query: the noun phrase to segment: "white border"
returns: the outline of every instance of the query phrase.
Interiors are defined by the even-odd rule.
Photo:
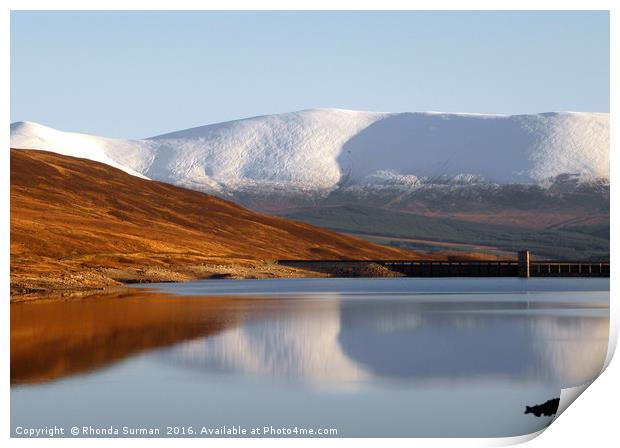
[[[9,63],[10,35],[10,10],[48,9],[71,10],[127,10],[148,9],[171,10],[197,10],[202,9],[225,10],[243,9],[336,10],[342,9],[383,10],[415,9],[422,10],[611,10],[611,177],[615,179],[618,144],[618,126],[614,120],[618,111],[617,79],[620,74],[618,70],[618,31],[620,12],[617,1],[607,0],[469,0],[429,0],[421,1],[393,0],[348,2],[340,0],[298,0],[294,1],[274,0],[253,1],[249,0],[208,1],[192,0],[152,0],[148,1],[130,0],[93,0],[89,1],[67,0],[50,1],[38,0],[4,0],[0,24],[2,61],[4,69],[1,76],[5,99],[0,118],[8,130],[3,134],[4,149],[9,147],[10,95]],[[619,386],[620,368],[616,360],[588,389],[578,400],[578,404],[571,406],[541,436],[534,439],[529,446],[582,446],[586,444],[599,448],[615,446],[619,439],[613,397],[620,397]],[[0,264],[3,280],[0,284],[4,299],[0,301],[2,321],[0,328],[3,363],[1,373],[4,386],[0,401],[2,423],[0,437],[11,446],[29,446],[36,444],[55,446],[84,446],[85,439],[10,439],[9,404],[9,351],[10,343],[9,320],[9,152],[0,151],[3,174],[0,179],[3,221],[0,245]],[[360,446],[375,446],[379,444],[410,447],[412,443],[421,446],[493,446],[518,443],[530,439],[532,435],[519,438],[490,439],[354,439],[353,443]],[[149,446],[185,443],[203,446],[207,443],[228,446],[239,444],[238,439],[148,439]],[[265,447],[298,445],[313,446],[318,442],[314,439],[297,440],[283,439],[246,439],[252,444]],[[615,348],[618,335],[619,314],[616,299],[612,297],[610,348]],[[612,293],[616,291],[618,258],[617,240],[612,232],[611,245],[612,270],[611,287]],[[323,439],[318,443],[330,446],[351,442],[351,439]],[[611,212],[612,227],[618,222],[617,202],[612,195]],[[119,439],[113,441],[114,445],[125,446],[143,441],[138,439]],[[108,446],[111,440],[90,439],[87,444],[95,446]]]

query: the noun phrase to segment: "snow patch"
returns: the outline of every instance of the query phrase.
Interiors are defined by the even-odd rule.
[[[91,160],[106,164],[124,171],[129,174],[142,178],[149,179],[142,172],[148,160],[148,155],[143,142],[137,141],[104,138],[82,134],[59,131],[36,123],[28,122],[17,122],[10,125],[10,148],[22,149],[43,150],[69,156]]]

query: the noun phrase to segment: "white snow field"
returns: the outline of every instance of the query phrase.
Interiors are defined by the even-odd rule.
[[[500,184],[546,184],[560,174],[578,175],[581,180],[609,179],[609,113],[564,112],[523,115],[494,115],[439,113],[380,113],[333,109],[315,109],[246,119],[194,128],[140,140],[120,140],[59,131],[34,123],[20,122],[11,125],[11,148],[45,150],[106,163],[134,175],[176,184],[199,190],[228,195],[240,191],[280,190],[302,192],[327,193],[345,184],[370,186],[384,182],[414,186],[421,180],[448,178],[460,183],[478,179]]]

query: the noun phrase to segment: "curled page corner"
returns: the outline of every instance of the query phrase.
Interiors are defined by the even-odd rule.
[[[580,385],[574,387],[561,389],[559,405],[555,416],[552,422],[556,420],[582,393],[594,382],[596,378]]]
[[[618,338],[618,319],[613,317],[613,313],[610,316],[609,340],[608,344],[608,348],[605,361],[601,370],[601,374],[607,368],[611,361],[614,355],[616,349]]]
[[[498,447],[518,445],[529,441],[534,439],[543,433],[547,428],[545,427],[541,429],[531,433],[518,436],[506,437],[502,437],[487,439],[487,443],[483,446],[494,447]]]
[[[559,416],[596,380],[595,378],[587,382],[577,386],[568,388],[564,388],[560,390],[560,394],[558,406],[553,419],[543,428],[534,432],[520,436],[493,439],[495,440],[487,446],[508,446],[520,444],[534,439],[546,431]],[[549,406],[553,406],[553,400],[549,400],[548,402],[534,407],[535,408],[541,408],[540,411],[544,413],[545,411],[542,407]],[[526,407],[526,409],[531,409],[527,412],[537,412],[531,407]]]

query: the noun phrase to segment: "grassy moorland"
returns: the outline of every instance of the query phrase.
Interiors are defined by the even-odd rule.
[[[310,225],[254,212],[213,196],[164,183],[137,178],[104,164],[42,151],[11,149],[11,291],[14,298],[23,294],[85,288],[100,288],[126,282],[175,281],[213,277],[292,277],[325,275],[276,265],[272,260],[284,258],[309,259],[385,259],[420,258],[419,253],[406,249],[384,246]]]
[[[575,225],[556,225],[543,228],[533,228],[523,226],[477,222],[444,217],[429,216],[381,208],[356,205],[337,205],[311,208],[283,214],[283,216],[341,232],[362,236],[370,241],[409,249],[426,251],[437,250],[467,250],[492,254],[514,253],[525,248],[530,249],[535,256],[556,259],[609,260],[609,224]],[[535,213],[530,213],[530,220],[536,220]]]

